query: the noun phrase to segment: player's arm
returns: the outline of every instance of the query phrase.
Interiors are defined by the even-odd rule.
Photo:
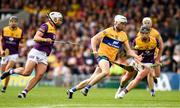
[[[156,61],[160,61],[160,57],[162,56],[163,48],[164,43],[163,42],[162,38],[159,34],[158,42],[159,42],[158,50],[159,49],[158,53],[155,59]]]
[[[23,31],[21,34],[21,38],[19,46],[20,48],[24,47],[26,43]]]
[[[46,31],[45,29],[41,27],[42,28],[39,28],[34,37],[33,40],[37,42],[50,42],[51,44],[52,40],[49,38],[43,38],[43,36]]]
[[[37,31],[33,39],[34,41],[41,42],[46,42],[47,41],[46,38],[41,37],[45,34],[39,31]]]
[[[94,54],[97,54],[97,47],[101,40],[102,40],[103,36],[101,35],[103,35],[101,31],[100,33],[97,34],[91,38],[91,47],[93,51]]]
[[[127,55],[131,56],[135,58],[139,61],[143,60],[142,59],[142,56],[138,56],[135,52],[136,51],[133,51],[130,47],[128,40],[124,42],[125,49],[127,53]]]

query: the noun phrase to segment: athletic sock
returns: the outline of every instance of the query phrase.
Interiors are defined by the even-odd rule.
[[[85,88],[85,89],[89,90],[91,87],[92,86],[88,84]]]
[[[151,89],[151,92],[154,92],[154,89]]]
[[[6,90],[7,86],[6,88],[5,86],[1,89]]]
[[[124,88],[124,85],[121,85],[120,87],[121,89]]]
[[[27,94],[29,92],[27,91],[29,90],[25,89],[21,92]]]
[[[126,87],[124,90],[125,93],[128,93],[128,91]]]
[[[70,92],[74,92],[78,90],[74,87],[69,90]]]

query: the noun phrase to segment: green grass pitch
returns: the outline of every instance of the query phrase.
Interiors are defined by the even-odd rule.
[[[0,108],[107,108],[105,107],[112,108],[120,108],[118,107],[127,108],[131,108],[129,107],[136,108],[142,107],[145,108],[168,108],[166,107],[173,108],[173,107],[180,108],[180,92],[178,91],[172,91],[156,92],[156,97],[151,97],[149,92],[146,90],[133,89],[128,95],[126,95],[124,99],[114,100],[114,95],[116,91],[116,89],[98,89],[92,88],[87,97],[84,97],[78,90],[74,95],[74,96],[72,100],[67,99],[66,90],[65,88],[51,87],[37,87],[35,88],[28,94],[26,99],[18,99],[17,97],[18,93],[24,88],[16,87],[9,87],[6,93],[4,94],[0,93]]]

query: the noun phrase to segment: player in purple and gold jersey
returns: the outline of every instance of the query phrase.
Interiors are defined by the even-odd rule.
[[[56,37],[55,32],[56,34],[56,26],[60,25],[62,22],[63,15],[59,12],[50,12],[48,16],[49,19],[47,23],[42,24],[36,33],[34,37],[34,41],[36,42],[34,48],[31,49],[28,55],[28,58],[26,63],[25,68],[22,67],[14,69],[11,69],[6,72],[3,73],[1,77],[1,79],[3,79],[10,75],[14,74],[18,74],[24,76],[29,76],[32,72],[34,68],[36,73],[34,79],[33,77],[25,88],[18,96],[20,98],[25,98],[27,94],[39,81],[41,79],[47,68],[48,63],[47,62],[47,58],[51,52],[53,45],[54,41]]]
[[[149,29],[150,27],[150,36],[154,37],[155,38],[159,41],[159,48],[156,48],[156,50],[155,55],[156,53],[155,57],[155,61],[156,63],[160,63],[160,57],[162,56],[163,46],[163,42],[162,38],[160,34],[156,29],[152,27],[152,21],[150,17],[146,17],[144,18],[143,19],[142,24],[148,27]],[[158,77],[160,76],[160,66],[156,66],[158,67],[155,67],[153,76],[155,81],[156,83],[157,81],[156,77]],[[138,35],[136,36],[139,36],[139,32]]]
[[[5,50],[9,50],[9,55],[2,57],[1,62],[1,71],[3,72],[9,70],[9,69],[14,67],[17,57],[18,59],[19,53],[18,51],[20,43],[22,43],[23,38],[23,34],[22,29],[18,27],[18,18],[15,16],[11,16],[9,20],[9,26],[4,27],[2,30],[0,37],[0,51],[1,55],[4,55],[5,51]],[[10,79],[10,77],[7,77],[5,80],[5,82],[3,87],[1,91],[1,92],[5,93],[6,89],[8,85],[8,83]]]
[[[152,21],[150,17],[145,17],[144,19],[143,17],[142,24],[143,25],[149,28],[150,30],[149,36],[155,38],[157,41],[158,39],[159,45],[159,47],[155,49],[155,53],[153,54],[155,54],[154,59],[155,63],[158,64],[160,63],[160,58],[162,54],[163,48],[163,42],[162,38],[160,34],[156,29],[152,27]],[[154,83],[154,82],[157,83],[157,81],[156,77],[159,77],[160,75],[160,65],[155,67],[154,67],[152,71],[153,71],[151,75],[150,73],[147,77],[148,85],[150,90],[151,96],[155,96]],[[126,84],[136,73],[132,73],[131,71],[131,73],[127,72],[121,79],[120,85],[121,85],[118,89],[115,95],[115,98],[117,98],[117,94],[119,94],[122,89],[123,89]],[[137,37],[141,36],[141,34],[142,33],[138,32]]]
[[[144,77],[148,75],[153,74],[153,68],[151,68],[152,64],[156,63],[155,62],[155,60],[154,56],[156,55],[154,55],[156,48],[159,48],[159,43],[158,39],[157,39],[152,36],[151,36],[150,32],[150,28],[149,28],[146,26],[141,26],[140,32],[139,36],[137,36],[134,43],[135,43],[134,47],[137,51],[138,55],[142,55],[143,58],[142,61],[141,61],[144,66],[144,68],[140,69],[137,75],[134,80],[133,80],[128,84],[126,88],[125,87],[122,91],[121,90],[119,94],[118,92],[116,97],[115,95],[116,100],[118,98],[123,98],[125,95],[127,93],[135,87]]]

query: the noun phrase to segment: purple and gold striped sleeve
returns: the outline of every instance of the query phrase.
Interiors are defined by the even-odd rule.
[[[45,22],[44,24],[42,24],[38,30],[39,31],[43,33],[44,33],[48,30],[48,26]]]

